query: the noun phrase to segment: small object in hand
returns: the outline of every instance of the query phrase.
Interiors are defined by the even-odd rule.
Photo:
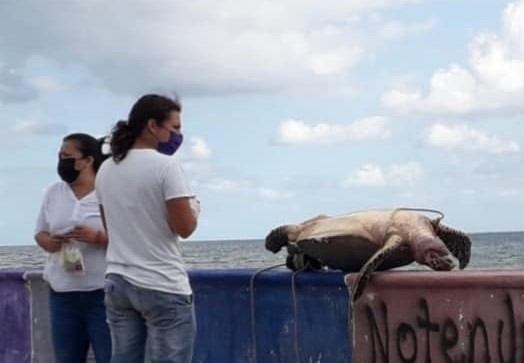
[[[64,269],[69,272],[79,273],[84,274],[85,272],[85,268],[82,253],[78,247],[73,245],[64,245],[62,249],[62,260]]]

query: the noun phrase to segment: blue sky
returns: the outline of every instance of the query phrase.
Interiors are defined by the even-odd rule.
[[[71,131],[105,135],[117,120],[126,118],[130,106],[139,95],[150,92],[177,93],[182,98],[184,143],[178,155],[202,203],[200,226],[190,240],[262,238],[276,225],[297,222],[320,213],[335,214],[374,208],[415,207],[439,209],[445,213],[445,223],[470,232],[522,230],[522,210],[524,206],[523,108],[524,86],[524,1],[472,0],[371,0],[337,1],[289,0],[271,1],[239,0],[149,1],[143,0],[37,1],[1,1],[0,6],[0,120],[3,130],[0,140],[0,245],[32,244],[33,227],[44,189],[56,180],[56,156],[62,137]]]

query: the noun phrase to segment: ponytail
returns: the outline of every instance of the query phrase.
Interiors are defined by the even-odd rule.
[[[124,159],[129,151],[132,147],[136,139],[136,137],[129,126],[128,122],[122,120],[117,122],[113,128],[110,143],[111,155],[116,164]]]
[[[129,114],[128,121],[119,121],[113,126],[110,144],[111,152],[113,160],[118,163],[126,157],[136,140],[143,131],[147,124],[148,120],[153,119],[160,124],[167,118],[172,111],[181,112],[181,106],[178,100],[155,94],[146,94],[139,98],[132,107]]]

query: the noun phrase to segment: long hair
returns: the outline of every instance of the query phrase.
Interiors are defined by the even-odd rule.
[[[104,138],[98,139],[88,134],[82,133],[73,133],[64,137],[62,141],[73,141],[77,147],[77,149],[81,152],[83,157],[91,156],[94,160],[93,165],[94,172],[96,173],[102,163],[108,156],[102,152],[102,147],[104,142]]]
[[[148,94],[139,98],[132,107],[127,121],[121,120],[116,123],[112,130],[111,134],[110,147],[113,160],[117,163],[124,159],[138,137],[139,137],[146,125],[148,120],[153,119],[159,124],[162,124],[169,116],[172,111],[181,112],[181,105],[178,100],[155,94]]]

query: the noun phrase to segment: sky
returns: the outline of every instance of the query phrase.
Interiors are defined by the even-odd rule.
[[[524,1],[480,0],[358,0],[346,1],[324,0],[155,0],[0,1],[0,182],[0,245],[32,245],[36,218],[45,188],[57,181],[56,164],[62,137],[71,132],[86,132],[97,136],[106,135],[118,120],[125,119],[136,98],[150,92],[179,96],[183,105],[182,120],[184,144],[174,157],[179,159],[201,203],[199,227],[188,241],[264,238],[271,229],[281,224],[296,223],[319,214],[339,214],[360,210],[404,207],[437,209],[446,214],[443,223],[470,232],[523,231],[524,185]]]

